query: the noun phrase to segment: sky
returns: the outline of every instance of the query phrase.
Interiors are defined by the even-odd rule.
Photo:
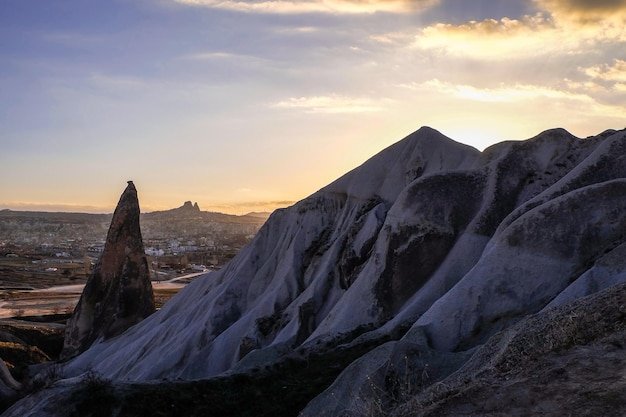
[[[504,140],[524,140],[550,128],[562,127],[581,138],[626,126],[626,0],[108,0],[1,0],[0,5],[0,209],[51,211],[112,212],[128,180],[134,180],[143,212],[179,207],[186,201],[197,202],[202,210],[239,214],[285,207],[311,194],[422,126],[429,126],[458,141],[481,149]]]

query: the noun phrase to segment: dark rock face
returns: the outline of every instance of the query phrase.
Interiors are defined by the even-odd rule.
[[[147,261],[143,245],[139,221],[140,212],[136,189],[130,180],[126,189],[122,195],[114,213],[108,233],[104,250],[88,281],[66,329],[62,358],[70,358],[84,351],[98,339],[106,339],[120,334],[155,311],[154,300]]]

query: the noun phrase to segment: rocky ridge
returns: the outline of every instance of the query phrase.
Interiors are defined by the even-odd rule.
[[[422,128],[308,198],[287,209],[276,211],[249,245],[221,271],[211,273],[189,285],[164,308],[115,339],[96,344],[63,367],[64,378],[82,375],[86,368],[111,381],[141,382],[168,379],[194,380],[265,372],[285,359],[305,360],[345,349],[361,349],[361,356],[303,410],[302,415],[359,415],[365,407],[382,407],[387,412],[396,408],[394,393],[399,390],[388,370],[411,374],[410,385],[421,387],[412,396],[453,375],[500,331],[505,331],[531,314],[543,313],[626,280],[626,263],[622,255],[626,244],[626,131],[610,131],[582,140],[561,129],[548,130],[526,141],[498,143],[482,152],[455,142],[430,128]],[[379,397],[380,404],[367,401]],[[373,396],[372,386],[381,392]]]

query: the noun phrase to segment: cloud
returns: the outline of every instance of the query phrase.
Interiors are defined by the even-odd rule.
[[[535,4],[541,9],[550,14],[562,29],[564,35],[587,43],[590,48],[600,43],[613,42],[626,42],[626,1],[620,0],[534,0]]]
[[[582,93],[572,92],[539,85],[521,84],[516,84],[512,86],[501,86],[497,88],[479,88],[468,85],[459,85],[441,81],[436,78],[422,83],[415,83],[407,85],[399,85],[401,87],[424,92],[435,92],[461,99],[489,103],[514,103],[536,101],[548,102],[553,104],[562,103],[568,103],[589,113],[595,113],[610,117],[623,117],[625,107],[617,105],[607,105],[599,103],[595,97]]]
[[[251,55],[228,52],[218,51],[213,51],[209,52],[202,52],[185,55],[180,58],[184,59],[200,61],[215,61],[219,60],[228,61],[249,61],[247,62],[256,61],[264,61],[261,58]]]
[[[460,25],[437,23],[423,28],[416,37],[414,46],[421,49],[439,50],[444,54],[494,60],[505,59],[524,59],[531,57],[559,54],[567,55],[596,52],[594,48],[600,46],[626,42],[626,1],[620,0],[585,1],[581,0],[534,0],[540,11],[534,15],[526,15],[518,19],[504,18],[497,20],[470,21]]]
[[[560,31],[551,19],[542,14],[537,14],[517,19],[503,18],[499,20],[489,19],[479,22],[473,21],[460,25],[439,23],[426,27],[420,31],[415,39],[413,46],[420,49],[440,50],[444,54],[459,56],[468,56],[479,59],[490,59],[517,58],[524,59],[530,56],[549,54],[558,49],[573,49],[578,43],[567,39],[559,39]]]
[[[204,204],[198,203],[203,210],[242,215],[252,212],[257,212],[261,211],[266,212],[272,212],[277,209],[290,206],[298,202],[294,200],[277,200],[275,201],[255,201],[243,202],[228,204]]]
[[[626,17],[626,2],[623,0],[534,0],[539,7],[562,19],[570,19],[582,23],[599,22],[609,20],[619,20],[623,21]]]
[[[328,96],[316,96],[292,98],[272,104],[271,107],[275,108],[292,109],[301,109],[308,113],[365,113],[383,111],[386,107],[382,105],[390,101],[387,99],[377,101],[367,98],[354,98],[336,95]]]
[[[283,33],[292,34],[299,34],[316,33],[320,31],[320,28],[312,26],[301,26],[299,27],[286,27],[278,29],[278,32]]]
[[[626,60],[615,59],[612,64],[601,64],[588,67],[579,67],[578,70],[589,78],[581,83],[569,82],[570,87],[593,94],[600,100],[620,106],[624,99],[624,93],[626,93]]]
[[[173,0],[178,3],[193,6],[197,6],[241,12],[268,14],[291,14],[314,13],[347,14],[369,14],[380,12],[403,13],[401,12],[424,10],[437,4],[440,0],[299,0],[265,0],[255,1],[233,0]]]
[[[149,83],[142,78],[116,75],[110,75],[102,73],[92,73],[89,80],[95,85],[106,90],[137,90],[149,87]]]
[[[515,19],[503,18],[499,20],[489,19],[480,22],[472,21],[462,25],[455,25],[440,23],[424,28],[416,38],[414,46],[423,49],[440,49],[449,54],[487,59],[515,58],[524,59],[530,56],[560,54],[575,54],[591,51],[593,47],[603,42],[626,42],[626,31],[622,25],[606,20],[596,25],[580,25],[561,20],[556,17],[540,13],[533,16],[525,16],[519,20]]]
[[[604,64],[581,69],[585,74],[594,79],[597,79],[605,81],[620,82],[626,82],[626,61],[622,60],[616,59],[612,65]]]
[[[588,96],[582,95],[577,95],[542,86],[517,84],[513,86],[502,86],[498,88],[479,88],[468,85],[459,85],[447,82],[440,81],[439,79],[433,79],[422,83],[417,83],[406,85],[400,85],[400,87],[416,90],[425,90],[434,91],[459,98],[476,101],[496,103],[499,102],[513,102],[534,99],[540,97],[562,99],[564,98],[585,101],[591,100]]]
[[[569,91],[583,91],[599,93],[605,92],[606,88],[599,84],[595,82],[587,80],[585,81],[576,81],[566,78],[562,81]]]

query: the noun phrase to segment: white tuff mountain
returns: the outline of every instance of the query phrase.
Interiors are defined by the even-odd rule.
[[[105,378],[124,381],[187,380],[205,379],[222,374],[258,369],[288,355],[305,355],[346,345],[371,344],[376,347],[349,366],[328,390],[322,393],[301,413],[310,416],[349,414],[359,406],[357,398],[375,379],[383,386],[390,366],[428,374],[430,381],[440,380],[456,370],[491,336],[528,316],[626,281],[626,131],[609,131],[582,140],[561,129],[548,130],[528,140],[503,142],[481,151],[454,141],[425,126],[294,206],[274,212],[252,242],[221,270],[207,274],[188,285],[162,309],[118,337],[98,343],[63,367],[64,377],[78,376],[89,368]]]

